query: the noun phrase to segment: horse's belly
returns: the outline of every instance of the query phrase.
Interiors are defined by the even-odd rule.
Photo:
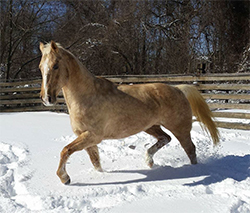
[[[124,116],[121,115],[113,119],[109,119],[109,120],[105,126],[105,132],[104,130],[105,138],[106,139],[116,139],[128,137],[128,136],[133,135],[146,130],[157,123],[156,117],[150,112],[139,115],[141,114],[139,113],[133,115],[135,116],[128,116],[124,115]]]

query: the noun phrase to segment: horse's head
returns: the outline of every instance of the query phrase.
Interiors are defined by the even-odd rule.
[[[45,45],[42,43],[40,43],[40,49],[42,53],[42,56],[39,67],[41,71],[42,75],[42,80],[41,91],[40,95],[43,102],[45,106],[50,106],[55,104],[56,102],[57,96],[63,86],[66,84],[68,76],[67,69],[65,65],[65,63],[63,59],[63,49],[58,46],[54,41],[51,41],[51,42]]]

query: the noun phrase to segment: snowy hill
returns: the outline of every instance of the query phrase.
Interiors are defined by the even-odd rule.
[[[222,213],[235,212],[245,213],[250,212],[250,132],[241,130],[234,130],[220,129],[221,137],[221,144],[214,148],[208,136],[204,134],[196,121],[193,125],[192,136],[193,141],[196,145],[199,165],[190,165],[189,160],[176,139],[159,151],[154,158],[156,166],[150,169],[145,165],[145,152],[148,147],[155,142],[154,138],[144,133],[140,133],[125,139],[103,141],[99,146],[102,166],[105,171],[101,173],[95,171],[85,151],[75,153],[71,157],[67,165],[68,172],[71,177],[71,185],[67,186],[63,185],[55,174],[59,161],[60,152],[64,146],[71,142],[75,137],[72,132],[68,115],[48,112],[39,112],[35,113],[0,113],[0,212],[92,212],[133,213],[160,212],[190,212],[195,213],[206,212],[213,213],[218,212]]]

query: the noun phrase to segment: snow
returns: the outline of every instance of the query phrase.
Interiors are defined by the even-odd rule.
[[[63,185],[55,174],[59,161],[60,152],[64,146],[71,142],[75,137],[72,132],[68,115],[49,112],[31,112],[29,113],[0,113],[0,212],[86,212],[136,213],[169,212],[174,213],[181,212],[190,212],[195,213],[205,212],[214,213],[218,212],[223,213],[234,212],[246,213],[250,212],[250,131],[219,129],[221,134],[221,142],[219,146],[213,147],[212,143],[207,135],[203,133],[198,123],[194,122],[191,134],[193,141],[196,145],[199,165],[190,165],[189,160],[176,139],[163,148],[154,156],[155,166],[150,170],[145,164],[145,152],[156,140],[144,132],[124,139],[103,141],[99,146],[101,161],[104,172],[100,173],[94,170],[85,151],[74,153],[69,160],[67,167],[68,172],[71,177],[71,185],[67,186]]]

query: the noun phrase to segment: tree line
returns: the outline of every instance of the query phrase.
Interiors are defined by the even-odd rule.
[[[179,74],[203,72],[219,73],[224,72],[250,71],[249,14],[249,1],[222,0],[218,1],[210,0],[88,0],[62,0],[58,1],[36,0],[1,0],[1,19],[0,58],[1,62],[0,78],[6,80],[24,78],[36,78],[41,76],[38,67],[40,58],[39,41],[46,42],[53,40],[60,43],[78,57],[80,61],[84,63],[90,71],[97,75],[159,74]]]

